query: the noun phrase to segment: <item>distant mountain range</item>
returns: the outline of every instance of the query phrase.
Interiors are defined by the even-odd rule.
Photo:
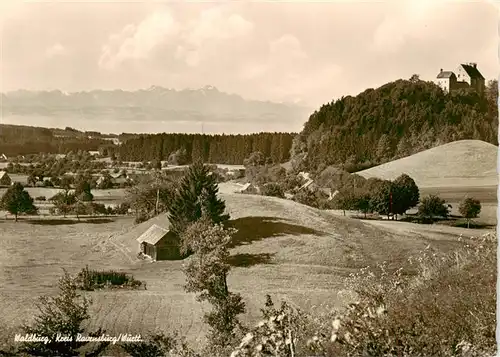
[[[111,90],[94,90],[86,92],[78,92],[66,93],[59,90],[49,91],[39,91],[21,90],[2,93],[2,113],[4,118],[25,116],[75,119],[79,122],[86,120],[155,121],[163,121],[230,122],[239,121],[266,122],[270,121],[293,124],[306,121],[313,110],[302,105],[291,103],[276,103],[251,100],[247,100],[238,95],[225,93],[212,86],[207,86],[197,89],[176,90],[155,86],[149,88],[135,91]]]

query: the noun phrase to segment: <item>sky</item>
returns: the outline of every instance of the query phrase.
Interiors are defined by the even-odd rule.
[[[412,74],[419,74],[421,79],[433,80],[441,68],[453,70],[462,62],[476,62],[479,69],[487,79],[498,78],[498,7],[491,1],[397,0],[393,1],[265,2],[146,2],[109,1],[105,2],[25,2],[18,0],[0,0],[1,53],[0,64],[0,92],[22,89],[76,91],[98,89],[136,90],[154,85],[177,89],[196,88],[211,85],[224,92],[235,93],[249,99],[277,101],[299,101],[313,108],[344,95],[352,95],[400,78],[410,78]]]

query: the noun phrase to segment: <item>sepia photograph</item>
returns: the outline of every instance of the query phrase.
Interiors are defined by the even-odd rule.
[[[493,0],[196,1],[0,0],[0,356],[18,357],[380,357],[492,357],[497,355],[497,280],[498,102],[500,3]]]

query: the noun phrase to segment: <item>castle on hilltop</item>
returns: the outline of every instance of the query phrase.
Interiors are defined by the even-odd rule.
[[[451,71],[444,71],[441,69],[439,74],[437,75],[435,83],[446,92],[448,92],[462,88],[473,88],[480,94],[484,93],[485,85],[485,79],[479,71],[476,63],[467,63],[465,64],[460,64],[455,73]]]

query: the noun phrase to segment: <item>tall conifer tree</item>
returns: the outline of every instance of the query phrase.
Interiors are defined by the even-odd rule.
[[[204,210],[209,220],[214,224],[223,223],[229,219],[229,215],[224,213],[225,209],[225,202],[217,197],[218,187],[215,174],[214,176],[208,167],[199,161],[190,166],[186,174],[181,181],[180,186],[170,208],[169,218],[171,225],[171,230],[179,236],[182,234],[188,225],[197,221],[202,217],[202,211]]]

